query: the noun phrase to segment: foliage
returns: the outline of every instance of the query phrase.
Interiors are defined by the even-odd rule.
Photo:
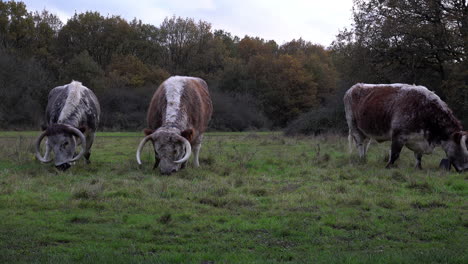
[[[119,88],[128,87],[133,88],[151,85],[156,85],[161,83],[170,76],[165,70],[145,64],[138,58],[132,55],[127,55],[125,56],[115,56],[107,67],[108,77],[108,86],[114,88],[121,87]]]
[[[78,80],[82,82],[86,87],[91,87],[95,90],[99,90],[104,89],[104,72],[98,64],[93,59],[86,50],[79,54],[74,56],[67,64],[64,68],[62,75],[63,75],[62,79],[64,84],[69,83],[73,80]]]
[[[50,89],[77,79],[96,92],[105,113],[105,128],[140,129],[144,126],[144,119],[131,121],[145,116],[147,102],[158,85],[170,75],[182,75],[197,76],[206,80],[214,94],[214,101],[224,105],[215,105],[214,119],[213,128],[235,130],[282,127],[302,113],[321,105],[326,97],[335,91],[336,73],[329,54],[323,47],[298,39],[280,46],[273,41],[266,41],[260,38],[246,36],[241,39],[222,30],[214,30],[209,22],[173,16],[165,19],[159,27],[143,23],[136,19],[128,21],[118,16],[103,16],[98,12],[90,11],[75,14],[63,25],[57,17],[46,10],[33,13],[28,12],[24,3],[12,1],[0,1],[0,45],[12,56],[31,58],[50,76],[52,85],[43,89]],[[17,123],[7,123],[14,128]],[[40,102],[44,98],[34,98]],[[28,115],[21,120],[28,120]],[[149,93],[144,95],[140,91]]]
[[[333,105],[329,105],[318,109],[314,109],[301,115],[287,126],[285,129],[285,134],[288,135],[318,135],[324,133],[332,132],[336,132],[342,134],[347,131],[347,126],[346,121],[344,118],[344,111],[340,111],[341,109],[337,108]]]
[[[285,135],[291,136],[304,135],[316,135],[331,133],[344,134],[348,132],[348,129],[345,117],[345,113],[343,101],[343,97],[346,89],[342,89],[341,91],[337,91],[335,95],[327,97],[323,107],[313,109],[301,115],[296,119],[289,123],[284,130]]]
[[[65,84],[73,79],[81,81],[96,92],[106,116],[105,129],[143,129],[147,104],[157,86],[170,75],[187,75],[201,77],[207,81],[216,104],[211,128],[232,130],[284,128],[298,118],[304,122],[297,121],[293,124],[318,123],[331,113],[338,118],[341,110],[341,99],[328,103],[328,98],[333,98],[357,82],[378,83],[398,82],[423,85],[434,91],[447,102],[464,124],[468,122],[465,114],[468,110],[466,91],[468,85],[467,72],[468,18],[466,1],[450,0],[387,0],[355,0],[353,11],[354,22],[351,28],[342,30],[330,47],[323,47],[301,39],[296,39],[280,45],[274,41],[252,36],[237,37],[221,29],[213,29],[209,22],[174,16],[168,17],[158,26],[143,23],[135,18],[131,22],[115,15],[104,16],[94,11],[74,14],[65,24],[47,10],[31,13],[23,2],[0,1],[0,47],[5,55],[22,65],[30,63],[47,79],[40,91],[49,90],[56,86]],[[31,127],[42,121],[38,109],[46,99],[43,93],[37,93],[22,104],[34,105],[34,116],[19,110],[13,115],[4,111],[0,114],[2,118],[16,116],[16,121],[4,124],[5,128]],[[13,94],[28,93],[25,87],[37,85],[32,84],[16,86],[10,82],[8,87],[4,85],[5,100],[16,100]],[[0,82],[5,83],[10,79],[21,80],[24,73],[7,68],[1,75]],[[343,124],[336,119],[323,125],[338,128]],[[9,87],[18,87],[16,91],[5,91]],[[18,75],[6,77],[6,73]],[[35,79],[27,77],[30,83]]]
[[[223,131],[235,131],[258,130],[267,130],[271,125],[266,117],[262,113],[256,105],[254,98],[248,95],[231,95],[215,90],[210,93],[211,95],[215,114],[210,123],[210,128],[214,130]]]
[[[342,31],[332,46],[334,61],[341,75],[342,85],[349,87],[356,82],[390,83],[397,82],[423,85],[434,91],[451,106],[457,116],[462,117],[468,108],[467,102],[459,103],[459,95],[466,94],[466,88],[468,81],[465,69],[468,51],[468,6],[466,1],[442,0],[414,0],[410,1],[398,0],[385,1],[373,0],[356,0],[354,4],[354,24],[352,29]]]
[[[50,74],[38,63],[33,59],[22,59],[0,48],[0,121],[2,129],[12,126],[19,128],[30,127],[38,128],[42,119],[42,114],[47,103],[47,96],[49,88],[52,84]]]
[[[238,47],[239,58],[228,60],[223,77],[220,84],[220,88],[225,91],[251,94],[259,101],[267,117],[278,127],[282,127],[302,113],[320,105],[324,98],[335,90],[335,73],[329,57],[322,47],[313,45],[300,39],[287,43],[280,47],[274,42],[256,38],[246,37],[240,40]]]

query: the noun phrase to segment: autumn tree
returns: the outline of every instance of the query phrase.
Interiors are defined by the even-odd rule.
[[[104,89],[104,72],[100,66],[89,54],[86,50],[76,55],[65,65],[61,79],[61,83],[69,83],[73,80],[82,82],[85,86],[89,87],[94,90]]]
[[[74,80],[80,81],[96,92],[102,107],[102,124],[107,127],[128,129],[142,126],[149,99],[158,85],[170,75],[187,75],[201,77],[208,82],[216,111],[213,118],[213,125],[216,129],[239,130],[257,128],[283,127],[303,113],[321,107],[329,96],[335,92],[336,74],[329,50],[301,39],[289,42],[280,46],[275,41],[246,36],[241,39],[222,29],[213,29],[209,22],[173,16],[167,18],[159,25],[146,24],[137,18],[130,21],[114,15],[103,16],[98,12],[75,13],[64,25],[57,17],[46,10],[30,13],[23,2],[0,1],[0,51],[5,58],[2,65],[12,62],[17,67],[0,76],[0,83],[20,85],[3,85],[4,100],[27,100],[33,112],[18,111],[22,117],[14,120],[16,125],[32,117],[47,98],[42,92]],[[33,92],[20,80],[33,81],[23,76],[21,70],[30,72],[36,68],[38,75],[29,75],[42,80],[44,87]],[[10,115],[1,112],[1,120],[9,120]],[[32,96],[20,97],[23,92]]]
[[[170,76],[166,71],[158,67],[155,67],[144,63],[136,57],[131,55],[115,55],[110,64],[108,65],[107,70],[108,84],[112,87],[129,87],[133,88],[150,85],[157,86]]]
[[[34,22],[32,16],[28,12],[24,3],[20,2],[10,1],[6,2],[0,1],[0,42],[3,47],[9,50],[18,49],[25,51],[33,39],[34,31]]]
[[[452,106],[460,117],[467,105],[459,103],[456,94],[465,93],[466,81],[463,77],[463,70],[466,66],[467,56],[467,24],[468,10],[466,1],[462,0],[355,0],[354,5],[354,24],[352,29],[341,32],[332,47],[335,64],[339,69],[342,80],[349,79],[346,83],[348,87],[355,82],[375,82],[379,83],[398,82],[421,84],[436,92]]]

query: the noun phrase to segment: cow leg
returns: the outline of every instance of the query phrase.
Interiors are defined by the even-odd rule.
[[[364,138],[364,139],[361,144],[358,145],[359,153],[360,153],[360,157],[363,158],[365,157],[370,144],[370,139],[368,138]]]
[[[414,155],[416,159],[416,166],[415,164],[416,168],[417,168],[421,170],[422,170],[421,159],[422,161],[422,155],[423,154],[414,152]]]
[[[199,154],[201,146],[201,143],[200,143],[194,146],[194,165],[195,167],[199,167]]]
[[[194,154],[194,165],[195,167],[199,167],[199,154],[201,147],[201,143],[203,136],[204,135],[200,135],[200,136],[196,141],[193,148]]]
[[[93,144],[93,142],[95,138],[95,133],[94,132],[90,133],[86,136],[86,146],[82,146],[85,147],[85,151],[84,155],[86,163],[89,164],[90,164],[90,157],[91,153],[90,150]]]
[[[360,158],[364,158],[366,154],[368,146],[369,138],[368,138],[364,135],[358,131],[350,131],[351,135],[355,142],[358,150],[359,156]]]
[[[391,168],[394,164],[394,163],[399,157],[400,153],[402,149],[405,144],[405,142],[398,137],[392,137],[391,149],[390,153],[390,157],[388,162],[386,166],[386,168]]]
[[[366,141],[367,143],[365,149],[365,153],[367,153],[372,141],[370,141],[372,140],[368,138]]]
[[[360,158],[364,158],[366,154],[368,146],[367,143],[369,142],[369,138],[368,138],[362,133],[353,125],[350,126],[348,139],[349,145],[349,152],[352,153],[352,143],[353,139],[355,144],[358,150],[359,156]]]

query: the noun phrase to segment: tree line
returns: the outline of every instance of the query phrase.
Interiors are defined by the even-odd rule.
[[[0,1],[0,115],[1,129],[37,128],[41,124],[49,89],[77,79],[93,90],[99,98],[103,112],[101,125],[106,129],[127,130],[144,128],[146,111],[153,92],[162,81],[172,75],[189,75],[204,78],[209,85],[214,107],[214,115],[210,127],[215,130],[238,131],[253,129],[276,129],[285,128],[288,133],[317,133],[327,130],[345,131],[346,127],[341,99],[344,91],[356,82],[382,83],[401,82],[425,85],[439,94],[465,123],[468,119],[463,116],[467,109],[468,68],[466,54],[468,38],[468,9],[465,0],[355,0],[353,11],[354,22],[351,28],[342,30],[330,47],[325,47],[300,39],[281,44],[258,37],[246,36],[240,38],[220,29],[213,29],[209,22],[179,17],[168,17],[158,26],[146,24],[136,18],[130,21],[118,16],[104,16],[97,12],[76,13],[65,23],[46,10],[39,12],[29,12],[24,2]]]

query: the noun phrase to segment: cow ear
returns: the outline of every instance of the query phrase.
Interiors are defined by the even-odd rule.
[[[43,131],[47,130],[47,128],[48,128],[46,124],[42,124],[41,127],[42,132]]]
[[[191,142],[194,136],[194,130],[190,128],[191,129],[187,129],[183,131],[182,130],[181,136],[185,138],[190,142]]]
[[[146,128],[143,130],[143,132],[145,135],[146,136],[147,136],[153,133],[155,130],[150,129]]]

